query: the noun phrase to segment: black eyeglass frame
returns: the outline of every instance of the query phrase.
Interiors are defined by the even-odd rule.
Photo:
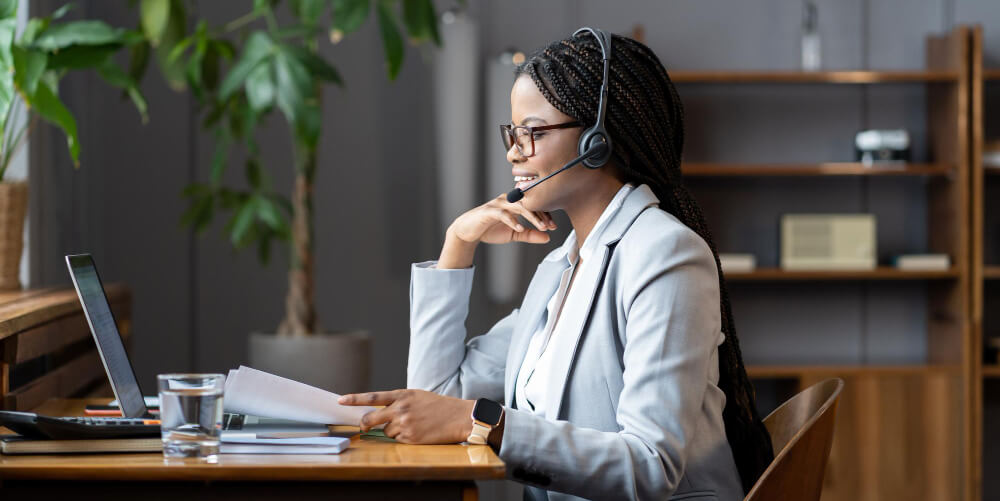
[[[522,156],[529,157],[533,156],[535,152],[535,134],[542,131],[567,128],[580,127],[584,125],[582,121],[573,121],[564,123],[540,126],[535,126],[504,124],[499,125],[502,142],[507,152],[511,146],[515,145]],[[523,134],[529,138],[530,152],[525,152],[521,145],[517,140],[517,130],[525,130],[527,134]]]

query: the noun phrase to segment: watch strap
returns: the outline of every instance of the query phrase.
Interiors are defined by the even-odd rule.
[[[471,432],[466,441],[470,444],[483,445],[487,444],[488,437],[492,427],[478,421],[473,421],[473,427]]]

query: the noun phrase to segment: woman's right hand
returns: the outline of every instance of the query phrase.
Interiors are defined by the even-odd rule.
[[[475,246],[480,242],[495,244],[501,244],[515,241],[539,244],[547,243],[550,239],[546,232],[557,228],[549,213],[528,211],[520,202],[514,203],[507,202],[505,192],[491,200],[462,214],[450,226],[447,231],[445,243],[437,268],[463,268],[471,265]],[[517,215],[523,216],[534,228],[526,227],[519,222]]]

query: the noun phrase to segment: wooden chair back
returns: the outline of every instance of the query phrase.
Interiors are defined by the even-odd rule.
[[[771,436],[775,458],[746,496],[745,501],[769,501],[773,500],[816,501],[820,499],[824,475],[832,444],[837,403],[845,382],[837,377],[816,384],[804,390],[785,402],[763,420]]]

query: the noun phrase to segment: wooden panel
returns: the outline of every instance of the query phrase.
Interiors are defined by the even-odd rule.
[[[777,268],[759,268],[751,272],[725,272],[725,278],[729,281],[801,281],[814,280],[818,281],[837,280],[937,280],[958,278],[960,272],[955,268],[943,271],[921,271],[901,270],[890,267],[878,267],[873,270],[845,271],[796,271]]]
[[[675,70],[670,72],[670,79],[676,83],[817,83],[852,84],[902,83],[909,82],[958,82],[959,74],[953,67],[928,71],[919,70],[913,71],[819,71],[813,72],[791,71],[695,71]]]
[[[983,69],[983,74],[984,80],[1000,80],[1000,69],[996,68]],[[981,61],[981,58],[978,60]]]
[[[73,396],[100,379],[105,379],[106,375],[96,349],[92,349],[52,371],[19,388],[14,389],[4,396],[4,409],[13,410],[27,410],[37,407],[50,398]]]
[[[842,377],[846,383],[837,413],[832,451],[826,475],[822,497],[823,501],[872,501],[888,499],[925,500],[959,500],[963,481],[961,463],[963,418],[960,411],[963,379],[960,371],[935,371],[908,373],[831,372],[824,374],[816,371],[800,379],[800,390],[830,377]]]
[[[72,480],[213,481],[319,481],[342,480],[356,481],[379,480],[417,481],[438,480],[484,480],[504,478],[505,466],[488,446],[440,445],[413,445],[401,444],[389,439],[362,438],[355,434],[349,450],[337,455],[221,455],[217,465],[191,460],[172,461],[168,464],[159,453],[46,456],[0,456],[0,479]],[[51,415],[81,415],[86,403],[104,403],[104,399],[89,400],[75,399],[71,400],[50,400],[34,411]]]
[[[1000,278],[1000,267],[985,267],[984,248],[984,172],[982,158],[984,145],[983,110],[982,26],[975,26],[970,31],[970,86],[969,147],[971,191],[970,216],[970,241],[971,292],[970,325],[972,337],[970,375],[971,396],[970,427],[970,465],[968,477],[969,497],[975,500],[982,499],[982,411],[982,377],[979,369],[982,359],[984,279]]]
[[[75,312],[81,311],[78,297],[73,289],[44,290],[37,294],[33,291],[0,297],[0,301],[6,298],[6,302],[0,302],[0,339]],[[109,303],[129,302],[130,296],[125,286],[118,284],[111,284],[106,287]]]
[[[15,336],[11,336],[3,340],[4,345],[3,352],[8,362],[16,364],[47,354],[55,352],[74,343],[91,337],[91,332],[82,311],[77,313],[65,316],[26,330]],[[130,308],[128,304],[119,303],[112,306],[121,336],[127,339],[130,328]]]
[[[814,164],[730,164],[708,163],[682,163],[682,173],[688,177],[710,176],[715,177],[740,176],[942,176],[952,174],[955,168],[947,163],[937,164],[900,164],[868,166],[862,163],[846,162],[831,162]]]

